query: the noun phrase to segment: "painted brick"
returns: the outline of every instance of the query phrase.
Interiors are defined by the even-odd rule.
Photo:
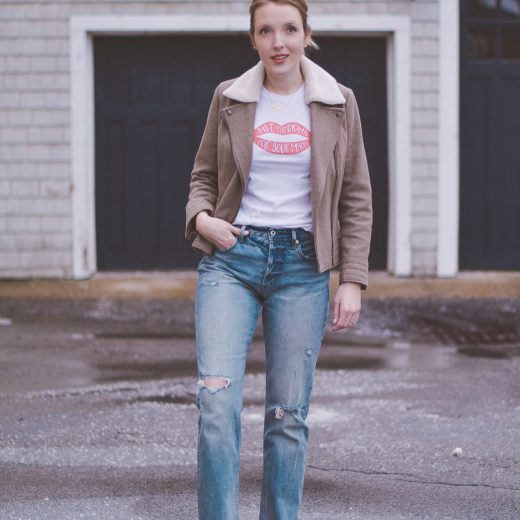
[[[7,224],[6,228],[8,232],[18,233],[19,232],[38,232],[43,230],[47,232],[51,232],[55,231],[60,232],[71,231],[71,222],[68,216],[48,216],[43,215],[35,216],[27,216],[10,216],[5,219]]]
[[[439,97],[437,93],[421,92],[413,92],[412,95],[412,107],[417,108],[421,108],[431,110],[437,110]]]
[[[28,141],[29,132],[28,128],[20,127],[11,128],[7,127],[0,128],[0,142],[4,144],[25,142]]]
[[[423,38],[413,38],[412,42],[414,55],[418,56],[429,57],[437,58],[439,54],[439,43],[438,39],[427,39]]]
[[[19,250],[52,250],[56,249],[65,250],[71,250],[72,246],[71,237],[67,234],[48,234],[40,233],[38,234],[28,234],[16,236],[14,242]]]
[[[71,201],[67,199],[59,199],[53,198],[51,199],[26,199],[20,200],[20,211],[27,215],[63,215],[68,218],[71,213]]]
[[[21,209],[21,205],[19,200],[14,198],[9,198],[0,200],[0,215],[3,219],[6,216],[15,216],[20,214]]]
[[[429,38],[437,38],[439,33],[439,29],[437,21],[423,21],[419,22],[415,21],[412,23],[411,32],[412,38],[422,38],[420,37]]]
[[[40,219],[35,217],[19,216],[11,216],[4,219],[6,223],[6,228],[8,232],[16,233],[30,231],[39,231],[41,228],[41,224]]]
[[[14,196],[31,196],[38,195],[40,191],[40,187],[38,181],[23,180],[25,181],[11,181],[11,194]]]
[[[430,127],[437,128],[438,122],[438,110],[434,109],[412,109],[412,128],[421,127]]]
[[[67,215],[63,216],[43,216],[39,217],[41,222],[41,229],[47,232],[59,232],[72,231],[72,220]]]
[[[11,91],[40,92],[43,90],[52,92],[53,91],[66,92],[70,86],[70,82],[68,76],[64,74],[55,74],[45,71],[37,73],[29,72],[11,73],[2,77],[0,77],[4,90]]]
[[[55,37],[59,35],[66,36],[68,35],[68,20],[64,19],[60,20],[44,20],[46,19],[34,20],[23,19],[19,20],[0,20],[0,33],[5,37],[18,37],[21,35],[29,35],[32,37],[46,37],[48,36]]]
[[[58,145],[54,144],[49,145],[33,144],[12,144],[8,145],[0,144],[0,157],[7,159],[18,160],[46,161],[59,160],[64,160],[70,158],[70,151],[69,146],[62,144]]]
[[[15,251],[0,251],[0,265],[3,268],[15,268],[19,266],[19,253]]]
[[[51,179],[57,179],[70,178],[71,165],[69,161],[63,162],[30,162],[29,161],[23,162],[0,162],[0,169],[5,177],[20,179],[36,179],[40,178]]]
[[[0,92],[0,109],[5,107],[10,108],[14,108],[20,106],[20,94],[17,92]]]
[[[13,71],[30,71],[31,57],[27,56],[7,56],[4,70],[8,72]]]
[[[53,267],[47,267],[43,266],[35,269],[26,268],[22,269],[21,268],[13,269],[2,269],[0,266],[0,278],[15,279],[40,278],[42,277],[66,279],[72,277],[72,270],[69,266]]]
[[[413,271],[414,275],[435,275],[436,258],[436,252],[432,250],[428,251],[422,251],[414,250],[413,259]]]
[[[0,109],[0,126],[29,126],[31,119],[31,109],[24,109],[17,106],[14,108],[4,108]]]
[[[414,20],[424,21],[437,20],[438,16],[438,7],[437,2],[410,2],[411,15]]]
[[[437,192],[437,180],[429,178],[413,178],[412,181],[412,192],[414,196],[419,196],[423,195],[428,196],[434,196]]]
[[[428,57],[420,56],[412,57],[412,69],[415,74],[428,74],[426,75],[436,74],[438,70],[439,63],[437,58]]]
[[[66,55],[68,52],[68,40],[62,37],[58,38],[47,37],[43,38],[29,38],[24,36],[16,38],[5,38],[0,35],[0,54],[8,56],[33,55]]]
[[[70,110],[63,108],[54,108],[52,109],[46,108],[44,109],[33,110],[31,113],[31,125],[54,126],[70,126]]]
[[[68,198],[72,192],[72,183],[69,181],[51,181],[45,180],[40,183],[40,190],[42,195],[47,196],[53,198]]]
[[[425,160],[436,160],[438,153],[438,147],[433,144],[418,144],[413,146],[412,147],[412,160],[416,159]]]
[[[414,160],[412,165],[413,179],[430,178],[437,178],[437,170],[438,166],[436,161],[421,161],[417,160]]]
[[[11,235],[0,234],[0,251],[15,251],[16,247],[15,245],[16,241],[15,236]]]
[[[412,233],[412,246],[414,250],[428,250],[436,248],[437,242],[437,237],[435,232],[420,232],[416,231]]]
[[[417,92],[421,92],[438,93],[439,88],[438,81],[438,75],[433,73],[431,74],[423,74],[414,74],[412,77],[412,91]]]
[[[437,231],[437,220],[430,215],[427,216],[423,215],[414,215],[415,231]]]
[[[425,144],[437,144],[438,140],[438,132],[436,128],[432,127],[428,128],[414,128],[412,131],[412,138],[414,143]]]
[[[412,197],[412,215],[426,215],[430,214],[436,215],[437,211],[437,197]]]
[[[70,251],[21,251],[19,254],[19,266],[23,268],[28,267],[30,268],[63,265],[63,266],[70,265],[72,260]]]
[[[7,196],[10,194],[10,182],[7,180],[0,180],[0,197]],[[0,201],[0,204],[2,204],[2,201]]]

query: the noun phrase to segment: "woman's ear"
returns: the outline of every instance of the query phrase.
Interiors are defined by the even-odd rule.
[[[253,35],[250,32],[249,34],[250,40],[252,47],[252,48],[256,50],[256,48]]]

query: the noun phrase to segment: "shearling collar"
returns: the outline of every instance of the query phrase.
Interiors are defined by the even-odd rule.
[[[330,105],[344,104],[346,100],[339,89],[336,81],[329,73],[306,57],[302,55],[301,64],[302,72],[305,82],[304,91],[305,103],[308,104],[314,101]],[[248,70],[234,81],[223,93],[227,97],[243,103],[253,102],[259,102],[261,96],[261,92],[264,80],[265,70],[261,61],[256,65]]]

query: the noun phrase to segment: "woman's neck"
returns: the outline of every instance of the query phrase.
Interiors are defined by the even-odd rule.
[[[275,94],[288,95],[297,91],[304,83],[304,79],[300,69],[298,68],[293,75],[289,77],[285,76],[281,77],[273,77],[266,74],[264,81],[264,86],[271,92]]]

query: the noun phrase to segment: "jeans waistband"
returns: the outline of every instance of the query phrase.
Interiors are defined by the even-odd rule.
[[[257,235],[262,235],[266,238],[282,240],[288,240],[293,242],[305,239],[313,238],[313,234],[310,232],[300,227],[294,228],[285,228],[267,227],[248,225],[238,225],[234,225],[241,228],[240,238],[242,238],[244,231],[247,230]]]

